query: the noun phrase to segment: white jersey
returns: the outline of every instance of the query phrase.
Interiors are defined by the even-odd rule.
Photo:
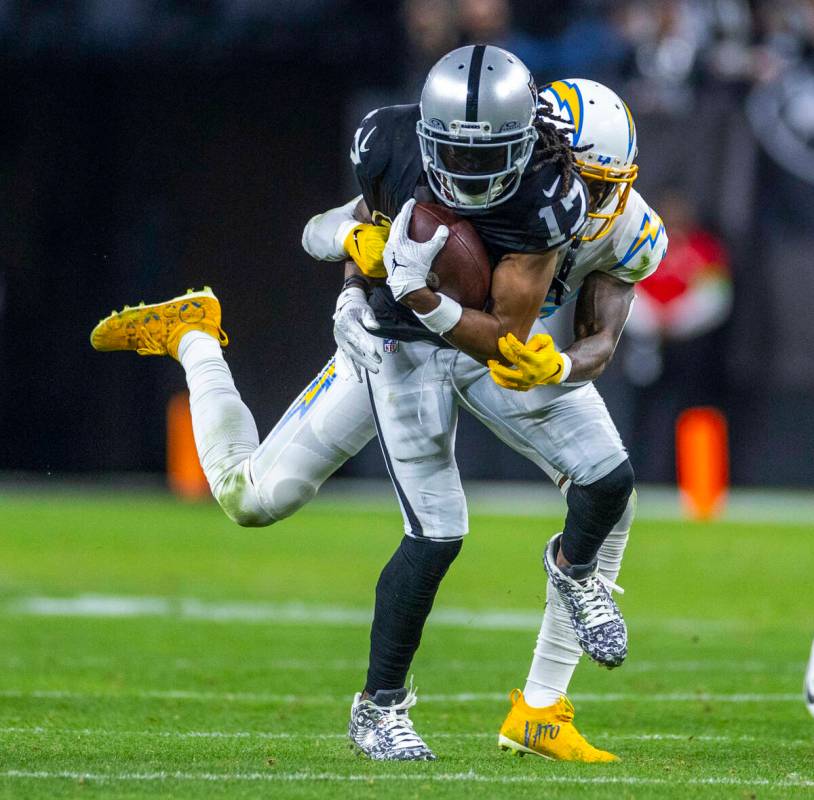
[[[664,225],[658,214],[647,205],[639,193],[631,189],[625,209],[607,235],[594,241],[581,242],[577,248],[573,264],[566,274],[563,268],[571,246],[562,247],[557,254],[557,272],[544,304],[540,311],[540,319],[548,318],[561,307],[576,300],[585,278],[592,272],[604,272],[628,283],[638,282],[653,273],[666,253],[668,240]],[[584,232],[589,235],[598,229],[605,221],[592,219],[588,223]]]

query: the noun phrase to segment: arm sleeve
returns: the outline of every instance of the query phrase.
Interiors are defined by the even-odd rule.
[[[360,195],[342,206],[327,211],[311,218],[304,228],[302,239],[302,245],[306,252],[317,260],[328,261],[339,261],[347,258],[348,254],[344,246],[344,242],[349,233],[358,223],[353,213],[361,197]]]

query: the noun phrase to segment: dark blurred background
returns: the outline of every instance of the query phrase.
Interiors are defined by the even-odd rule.
[[[97,354],[88,345],[88,332],[100,317],[128,302],[161,300],[208,282],[218,291],[232,343],[226,356],[263,435],[333,351],[330,317],[340,280],[338,265],[313,263],[300,248],[301,230],[310,216],[355,195],[346,159],[353,130],[363,113],[383,103],[416,101],[425,72],[440,55],[458,44],[489,41],[515,51],[541,81],[584,76],[607,83],[626,99],[638,124],[640,177],[635,187],[664,215],[683,306],[670,309],[663,285],[651,290],[656,307],[668,309],[661,323],[634,325],[600,387],[630,448],[640,480],[673,480],[673,422],[683,407],[713,403],[726,413],[730,427],[734,483],[801,486],[814,483],[814,368],[809,333],[814,287],[814,3],[808,0],[629,2],[529,0],[409,0],[403,4],[357,0],[33,0],[0,0],[3,103],[0,157],[0,283],[2,339],[0,374],[0,469],[55,475],[109,471],[161,471],[164,464],[164,412],[169,395],[184,387],[182,371],[172,360]],[[466,477],[534,477],[531,469],[469,420],[463,420],[458,459]],[[371,446],[344,473],[382,476],[381,459]]]

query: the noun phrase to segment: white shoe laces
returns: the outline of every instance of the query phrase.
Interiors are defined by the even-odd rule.
[[[610,597],[610,591],[616,591],[624,595],[624,590],[608,578],[600,573],[596,574],[584,584],[581,599],[586,616],[585,623],[586,627],[592,628],[615,620],[618,615],[615,611],[613,603]],[[607,593],[602,591],[600,587],[606,587]]]
[[[417,703],[417,694],[411,687],[404,700],[400,703],[385,707],[377,706],[371,703],[378,710],[382,712],[378,722],[379,727],[389,734],[394,748],[399,749],[408,749],[416,747],[427,747],[419,735],[414,731],[413,722],[406,712]]]

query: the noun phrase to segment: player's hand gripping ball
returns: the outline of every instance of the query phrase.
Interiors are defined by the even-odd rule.
[[[402,208],[393,221],[387,243],[384,248],[383,259],[388,274],[387,283],[396,300],[400,300],[410,293],[427,287],[427,277],[435,257],[443,247],[449,234],[449,229],[444,225],[438,226],[429,240],[423,243],[410,238],[408,231],[413,210],[416,201],[411,198]]]
[[[526,391],[537,385],[544,384],[557,384],[562,381],[564,374],[564,360],[549,334],[535,334],[526,345],[509,332],[506,337],[501,337],[498,341],[499,352],[514,366],[510,367],[502,365],[496,359],[487,362],[493,380],[502,387],[518,391]]]

